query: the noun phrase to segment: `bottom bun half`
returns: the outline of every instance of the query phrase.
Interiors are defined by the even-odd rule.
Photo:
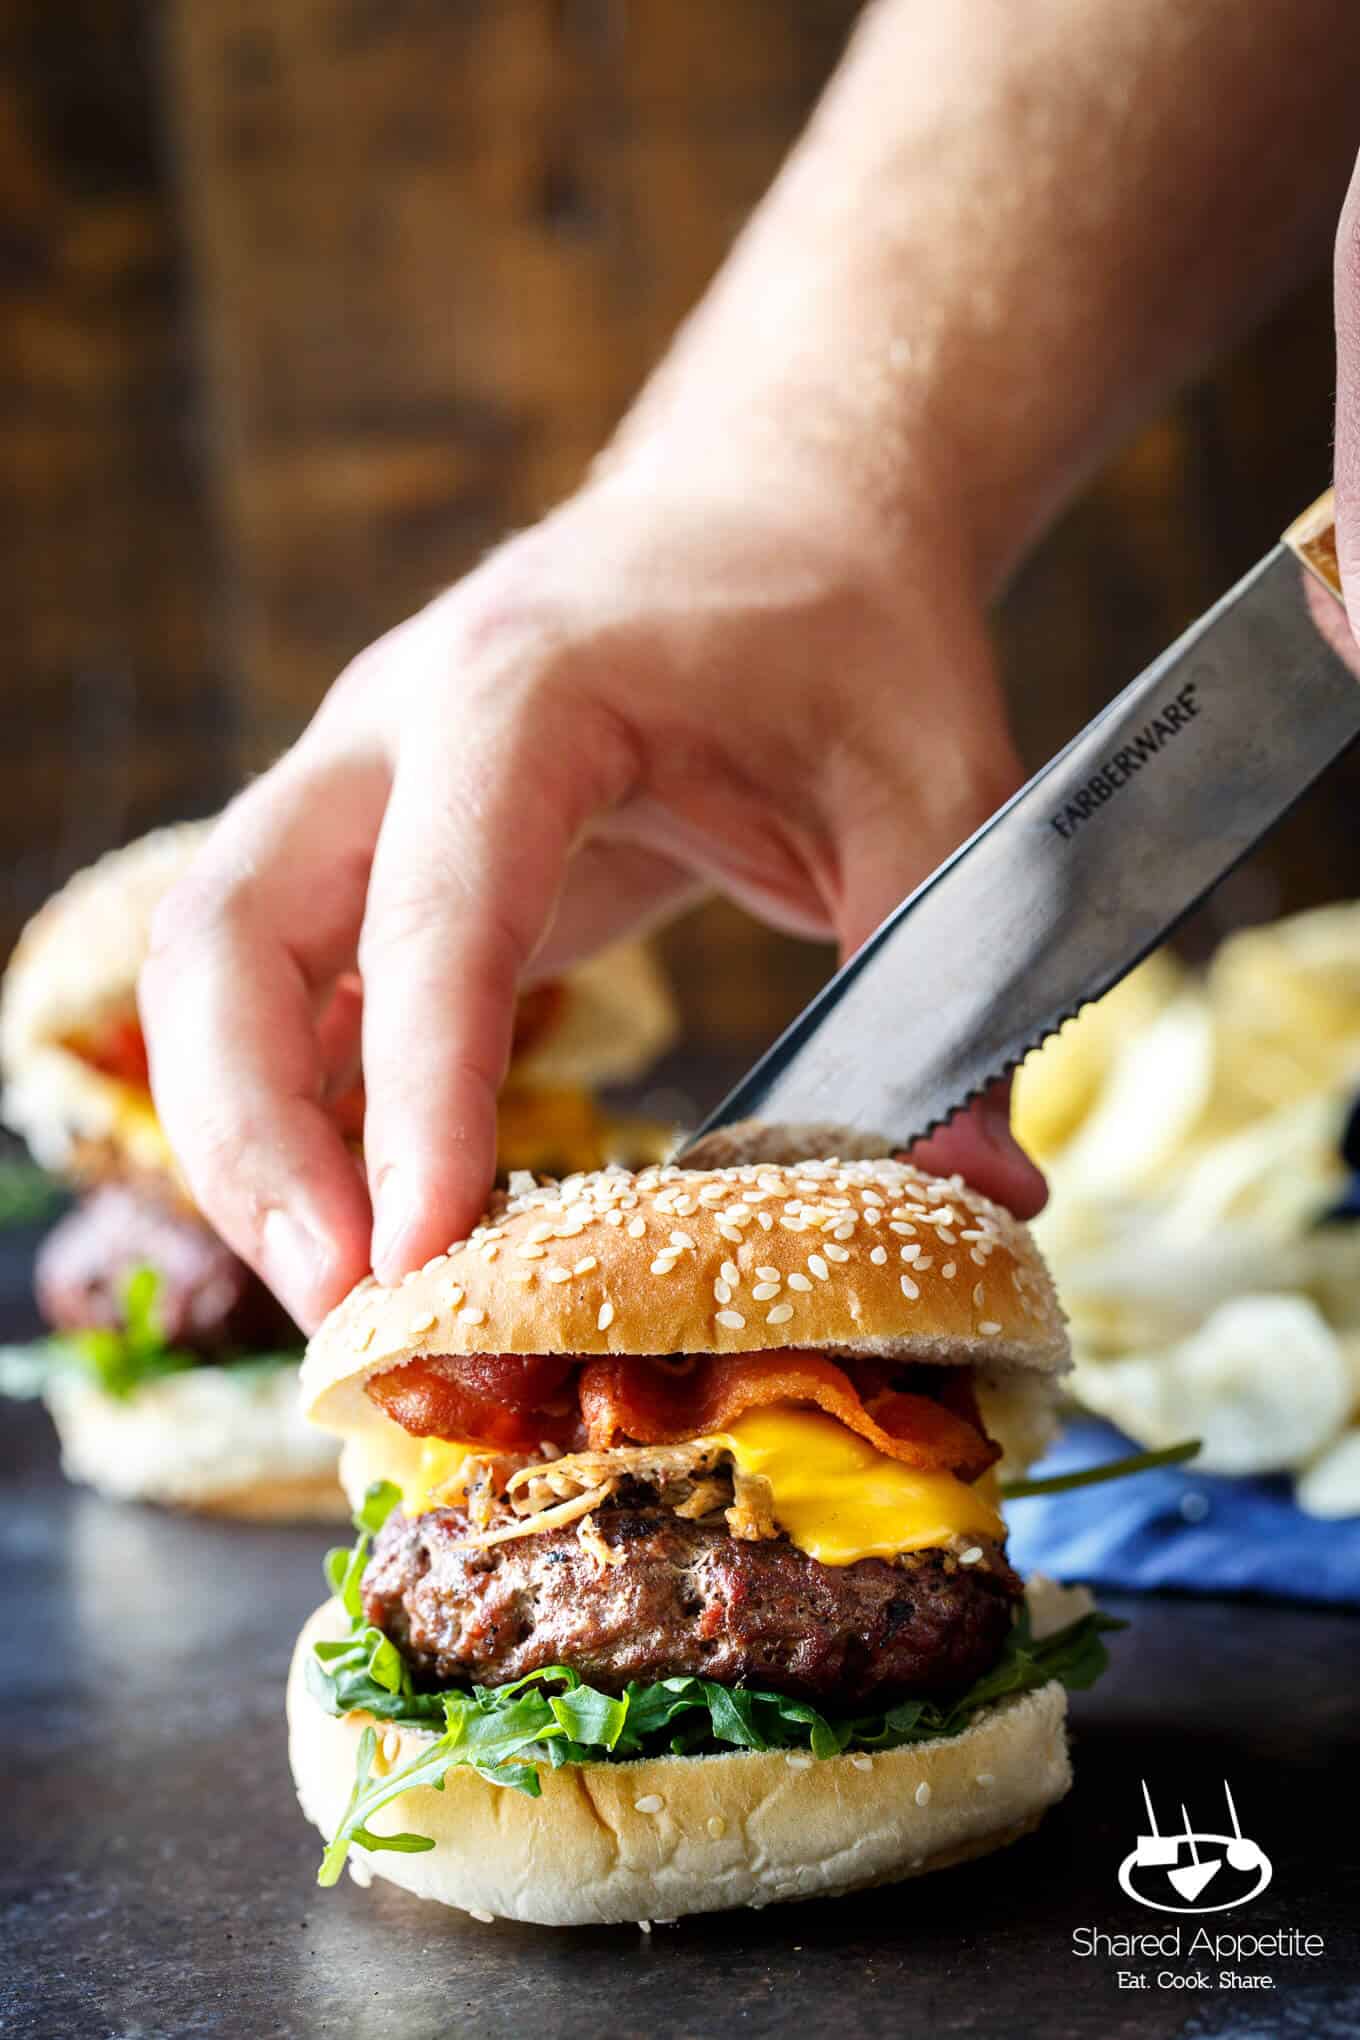
[[[206,1365],[144,1386],[125,1398],[114,1398],[80,1379],[57,1379],[46,1397],[59,1436],[63,1468],[69,1478],[118,1500],[141,1501],[253,1521],[347,1520],[348,1506],[338,1480],[336,1442],[308,1425],[298,1409],[298,1370],[291,1366],[241,1372]]]
[[[419,1787],[384,1808],[383,1828],[432,1835],[437,1847],[421,1854],[357,1853],[361,1882],[371,1871],[416,1895],[475,1913],[553,1926],[621,1923],[838,1894],[916,1876],[982,1856],[1029,1833],[1071,1786],[1064,1689],[1056,1682],[992,1708],[957,1737],[874,1754],[817,1760],[797,1754],[744,1752],[541,1769],[541,1798],[490,1784],[469,1769],[450,1770],[441,1791]],[[291,1765],[302,1811],[329,1839],[351,1796],[358,1739],[372,1718],[358,1713],[338,1720],[326,1715],[305,1689],[305,1662],[314,1644],[344,1634],[347,1624],[333,1600],[310,1617],[295,1646],[287,1699]],[[377,1722],[376,1776],[408,1761],[432,1738],[422,1731],[387,1729]]]

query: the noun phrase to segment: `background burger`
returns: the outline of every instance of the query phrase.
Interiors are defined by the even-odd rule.
[[[30,922],[15,949],[0,991],[0,1044],[5,1116],[41,1163],[78,1190],[78,1202],[45,1239],[35,1268],[38,1307],[57,1337],[45,1352],[44,1381],[69,1473],[110,1493],[250,1516],[343,1516],[333,1443],[300,1419],[296,1391],[302,1336],[252,1271],[218,1238],[187,1197],[154,1110],[135,987],[156,904],[187,869],[210,825],[196,822],[162,830],[114,852],[74,877]],[[515,1057],[502,1099],[503,1165],[587,1169],[617,1154],[639,1161],[659,1152],[667,1132],[641,1122],[611,1119],[588,1087],[637,1077],[671,1037],[672,1008],[656,967],[640,948],[607,953],[569,978],[527,991],[519,1009]],[[347,1079],[336,1086],[332,1109],[356,1143],[362,1131],[362,1088]]]
[[[355,1868],[473,1912],[557,1923],[647,1919],[852,1889],[964,1861],[1026,1834],[1069,1785],[1063,1684],[1088,1684],[1104,1664],[1099,1615],[1069,1605],[1055,1632],[1027,1616],[997,1507],[999,1465],[1026,1463],[1047,1439],[1067,1342],[1048,1276],[1023,1226],[973,1192],[896,1162],[813,1163],[696,1172],[611,1170],[543,1186],[516,1180],[470,1236],[392,1291],[365,1280],[320,1328],[303,1366],[303,1398],[314,1419],[345,1439],[341,1470],[358,1507],[359,1541],[327,1562],[334,1595],[298,1639],[289,1691],[291,1761],[302,1807],[328,1840],[320,1879],[332,1883],[356,1846]]]

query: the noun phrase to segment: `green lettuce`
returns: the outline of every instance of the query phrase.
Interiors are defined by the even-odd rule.
[[[431,1837],[374,1832],[370,1822],[394,1798],[421,1786],[442,1790],[449,1771],[465,1765],[493,1783],[539,1797],[539,1767],[732,1750],[806,1750],[819,1759],[854,1750],[884,1750],[958,1734],[982,1708],[1056,1680],[1073,1690],[1091,1686],[1108,1664],[1102,1634],[1126,1625],[1097,1611],[1054,1634],[1035,1640],[1026,1612],[1015,1622],[996,1666],[949,1703],[913,1699],[861,1714],[827,1712],[779,1693],[685,1676],[629,1685],[618,1699],[590,1687],[568,1666],[547,1667],[507,1686],[429,1693],[417,1692],[403,1658],[382,1632],[364,1622],[359,1585],[373,1537],[401,1497],[391,1483],[372,1486],[357,1517],[357,1543],[327,1554],[326,1578],[351,1619],[346,1638],[317,1644],[306,1668],[307,1689],[334,1718],[359,1710],[399,1727],[424,1730],[436,1738],[405,1764],[374,1778],[377,1731],[366,1725],[358,1746],[355,1783],[347,1808],[323,1855],[318,1883],[334,1885],[353,1846],[416,1853],[436,1846]]]
[[[117,1327],[93,1327],[32,1342],[28,1346],[0,1348],[0,1394],[16,1397],[41,1395],[56,1372],[71,1371],[81,1375],[106,1394],[123,1401],[151,1383],[205,1364],[192,1350],[172,1345],[165,1337],[156,1308],[161,1279],[155,1269],[144,1264],[127,1273],[121,1291],[123,1323]],[[243,1376],[299,1362],[298,1350],[248,1355],[229,1355],[214,1363]]]

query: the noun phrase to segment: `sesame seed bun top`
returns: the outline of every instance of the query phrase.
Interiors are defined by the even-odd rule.
[[[329,1316],[312,1339],[303,1368],[303,1404],[312,1419],[346,1437],[391,1424],[362,1391],[366,1380],[418,1355],[520,1353],[581,1355],[740,1352],[788,1347],[976,1366],[987,1375],[1048,1382],[1069,1365],[1064,1322],[1045,1266],[1025,1226],[957,1179],[933,1179],[905,1162],[877,1161],[756,1164],[722,1170],[611,1169],[540,1186],[518,1178],[469,1236],[389,1290],[367,1277]]]

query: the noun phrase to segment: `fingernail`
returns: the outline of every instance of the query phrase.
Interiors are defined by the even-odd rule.
[[[376,1190],[372,1250],[372,1264],[381,1281],[383,1268],[397,1256],[403,1240],[418,1216],[414,1196],[402,1176],[394,1170],[387,1170],[382,1176]]]
[[[292,1214],[278,1207],[267,1212],[261,1229],[266,1280],[305,1328],[315,1319],[331,1267],[331,1254],[325,1243]]]

